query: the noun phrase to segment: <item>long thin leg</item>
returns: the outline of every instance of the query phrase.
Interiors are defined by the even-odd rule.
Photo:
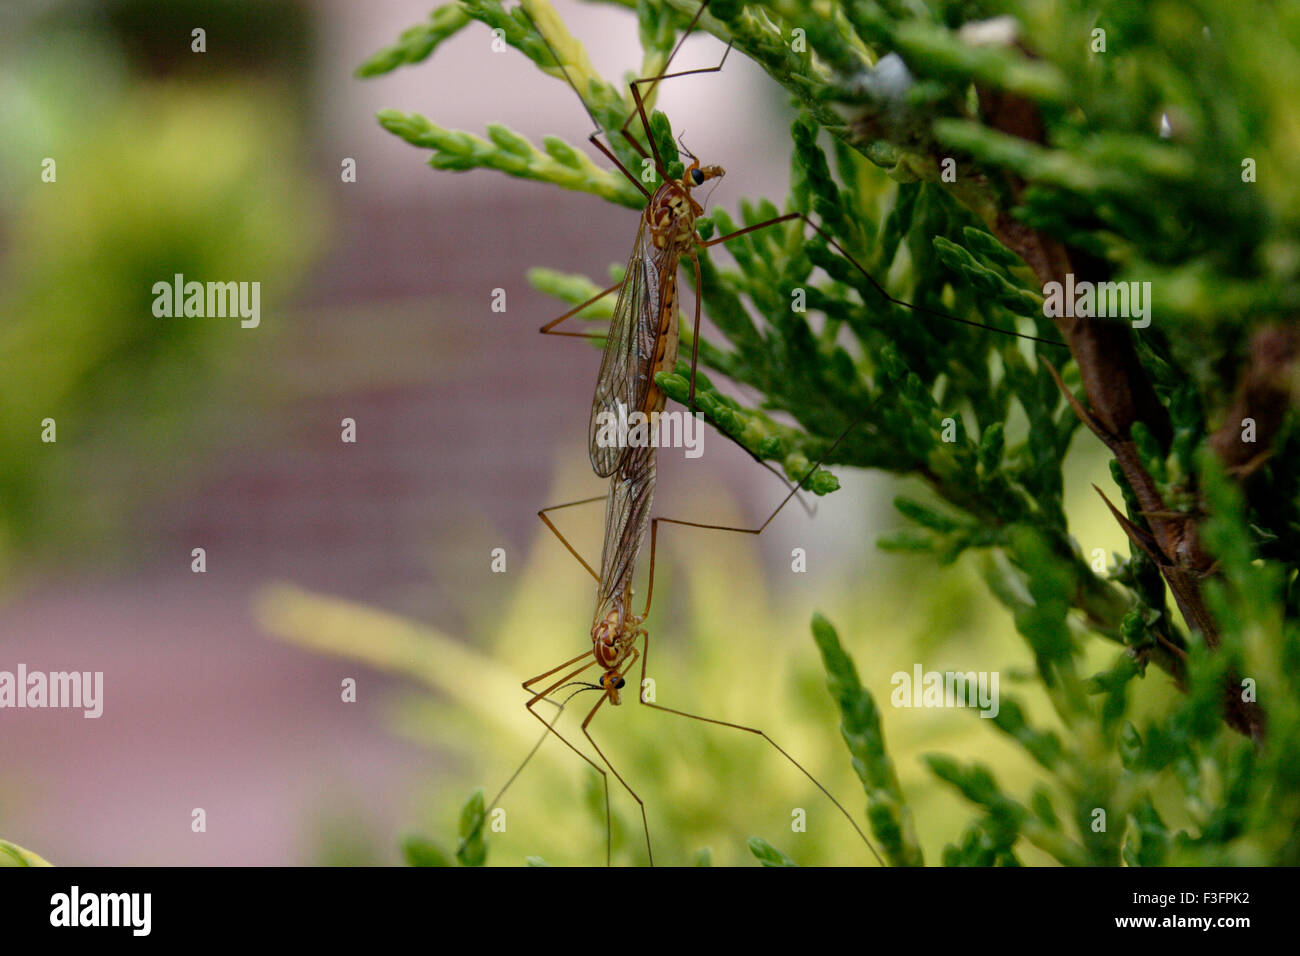
[[[733,45],[729,42],[720,62],[715,67],[699,68],[671,73],[661,72],[658,76],[633,79],[629,85],[637,105],[637,110],[626,118],[618,131],[643,158],[649,158],[627,129],[633,119],[640,115],[647,140],[654,150],[654,144],[639,93],[639,85],[650,84],[650,88],[645,94],[644,99],[649,99],[653,94],[654,88],[661,80],[721,71]],[[663,67],[665,71],[679,52],[688,36],[692,33],[708,5],[708,0],[703,1],[671,52]],[[656,165],[661,176],[666,180],[667,175],[660,162],[656,150],[655,157]]]
[[[559,671],[567,668],[588,657],[593,657],[594,653],[591,649],[563,663],[552,668],[523,682],[521,686],[531,694],[534,694],[533,685],[551,676]],[[545,692],[549,693],[556,688],[552,687]],[[560,681],[554,686],[558,686],[564,682]],[[537,695],[540,697],[545,695]]]
[[[651,90],[645,93],[643,99],[648,99],[653,93],[653,86],[664,80],[681,77],[721,71],[724,67],[726,59],[732,49],[733,43],[728,43],[722,58],[718,64],[712,67],[698,68],[670,73],[664,73],[654,77],[638,78],[630,81],[629,86],[636,87],[642,84],[652,84]],[[626,135],[626,128],[637,115],[631,113],[619,130]],[[684,33],[672,55],[674,56],[690,31]]]
[[[688,405],[691,409],[695,409],[695,392],[700,334],[702,287],[702,277],[698,257],[693,249],[690,254],[695,276],[695,298],[690,377],[688,397]]]
[[[533,758],[547,738],[554,730],[554,724],[563,713],[565,705],[561,703],[555,716],[536,743],[524,759],[499,790],[487,806],[489,810],[498,806],[502,797],[525,767]]]
[[[559,324],[615,291],[620,290],[624,282],[620,281],[612,285],[558,317],[548,322],[539,329],[540,333],[544,334],[602,340],[606,337],[604,333],[583,333],[564,331],[552,331]]]
[[[637,177],[632,174],[609,148],[599,140],[600,128],[588,136],[589,141],[616,166],[623,175],[643,194],[647,201],[651,198],[651,194]],[[638,145],[638,152],[643,152]],[[664,175],[661,169],[660,176]]]
[[[706,717],[646,701],[643,692],[637,695],[639,701],[647,707],[712,724],[744,731],[760,736],[810,780],[831,802],[847,820],[881,866],[887,865],[872,843],[848,811],[829,791],[823,784],[761,729],[714,718]],[[643,634],[645,652],[642,658],[641,677],[641,688],[645,687],[648,658],[649,634]]]
[[[695,405],[695,393],[700,335],[702,295],[702,279],[697,255],[692,250],[691,257],[696,281],[689,389],[687,405],[689,410],[699,413],[714,426],[715,431],[744,451],[756,462],[774,474],[786,486],[787,490],[793,490],[807,514],[812,515],[812,508],[797,494],[798,486],[791,486],[780,472],[720,427],[707,412]]]
[[[634,80],[630,85],[634,100],[637,104],[636,110],[625,119],[618,131],[642,158],[650,158],[628,129],[633,118],[640,114],[657,171],[663,181],[668,179],[652,135],[639,92],[639,85],[647,83],[652,84],[647,96],[652,95],[654,85],[665,79],[697,74],[720,71],[732,47],[729,43],[721,61],[717,66],[669,73],[662,73],[658,76]],[[569,75],[567,70],[545,36],[533,22],[534,30],[550,52],[553,59],[597,128],[587,139],[614,164],[631,183],[648,199],[652,196],[638,178],[634,176],[609,148],[598,139],[603,129]],[[708,5],[708,0],[704,0],[668,57],[663,69],[669,66],[686,39],[694,29]]]
[[[703,523],[665,517],[656,517],[651,520],[651,541],[649,573],[645,606],[642,613],[643,620],[648,614],[652,602],[657,543],[657,530],[660,522],[709,530],[717,530],[754,535],[760,535],[797,493],[804,483],[808,481],[857,425],[861,423],[873,408],[870,404],[836,439],[817,462],[813,464],[761,524],[753,529]]]
[[[597,664],[594,659],[555,681],[551,685],[534,695],[525,705],[528,712],[539,720],[548,731],[557,737],[570,749],[590,765],[601,775],[605,797],[606,819],[607,866],[611,865],[612,853],[612,813],[609,792],[607,772],[579,749],[553,726],[559,718],[559,714],[549,722],[533,708],[536,703],[586,670]],[[566,667],[567,663],[523,683],[524,690],[531,690],[530,685]],[[568,663],[573,663],[585,657],[592,656],[592,652],[588,652]],[[583,728],[585,735],[586,729],[585,722]]]
[[[605,787],[607,818],[607,866],[610,861],[611,815],[608,788],[608,778],[604,770],[553,727],[558,715],[549,723],[532,709],[535,704],[598,663],[593,659],[552,682],[550,685],[535,693],[526,705],[530,712],[571,749],[601,773]],[[582,731],[605,764],[639,805],[642,816],[648,854],[652,866],[653,860],[647,818],[644,802],[609,760],[591,736],[588,728],[597,711],[609,697],[602,693],[600,699],[588,714],[581,727]],[[524,683],[525,689],[531,690],[530,685],[566,668],[567,664],[557,667]],[[639,653],[634,647],[624,669],[625,674],[634,664]],[[592,655],[591,651],[567,663],[574,663]]]
[[[1014,337],[1024,338],[1043,344],[1066,348],[1066,342],[1006,330],[905,301],[891,296],[878,281],[828,233],[802,212],[792,212],[736,230],[726,235],[707,240],[699,240],[699,246],[706,248],[725,243],[748,233],[796,219],[800,219],[816,232],[857,270],[877,291],[888,302],[917,312]]]
[[[601,698],[592,709],[583,723],[581,728],[584,734],[604,763],[639,805],[643,821],[643,825],[649,862],[653,866],[653,857],[645,805],[643,800],[627,782],[606,756],[589,732],[588,727],[595,714],[608,698],[607,695],[602,694]],[[626,673],[634,664],[639,653],[634,647],[622,672]]]
[[[689,36],[694,30],[709,4],[709,0],[703,0],[692,19],[682,33],[663,66],[663,72],[659,76],[655,77],[633,80],[632,84],[639,84],[648,82],[656,83],[660,80],[694,73],[715,72],[721,69],[721,62],[717,67],[685,71],[670,74],[666,72]],[[624,124],[624,129],[630,122],[632,118],[630,115]],[[647,93],[647,98],[653,93],[653,89]],[[730,42],[726,51],[729,52],[731,47]],[[725,62],[726,53],[723,58]]]
[[[602,127],[569,75],[566,66],[561,62],[557,53],[524,8],[519,8],[532,24],[534,31],[549,51],[556,66],[560,68],[566,81],[574,91],[597,129],[587,139],[616,166],[619,170],[648,200],[651,195],[637,177],[633,175],[611,150],[598,138],[602,131]],[[638,145],[638,152],[645,155]]]
[[[655,167],[662,181],[666,182],[669,178],[658,151],[657,145],[651,132],[648,119],[638,87],[634,83],[630,87],[636,108],[636,113],[640,116],[653,157]],[[628,131],[625,122],[624,126],[620,131],[625,138],[636,146],[635,140]]]
[[[599,584],[600,576],[582,557],[574,547],[547,516],[548,512],[606,500],[606,494],[576,501],[550,506],[539,511],[538,516],[576,559]]]
[[[498,805],[501,799],[539,749],[549,735],[554,734],[571,750],[579,755],[601,775],[605,796],[606,818],[607,867],[611,860],[612,823],[607,773],[556,729],[555,725],[563,714],[567,702],[558,705],[557,713],[549,722],[532,708],[541,700],[549,700],[548,695],[597,663],[593,660],[558,679],[539,693],[535,693],[525,705],[529,712],[541,722],[545,729],[542,736],[496,794],[488,805],[489,809]],[[589,651],[523,682],[522,687],[530,693],[534,684],[586,658],[593,657],[593,652]]]
[[[493,808],[499,805],[501,799],[523,770],[533,758],[547,738],[553,733],[557,736],[562,736],[554,728],[568,703],[568,698],[564,702],[557,704],[557,712],[550,722],[537,742],[489,803],[487,804],[488,808]],[[547,698],[543,698],[549,703],[555,703]],[[606,794],[608,795],[607,780],[606,782]],[[581,692],[576,690],[574,694]]]

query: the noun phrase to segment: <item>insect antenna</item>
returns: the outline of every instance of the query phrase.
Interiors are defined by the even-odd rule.
[[[698,157],[691,151],[689,149],[684,142],[684,130],[677,136],[677,142],[682,152],[695,162],[699,162]]]

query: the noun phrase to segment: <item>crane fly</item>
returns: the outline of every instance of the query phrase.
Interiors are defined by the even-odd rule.
[[[538,703],[567,686],[601,693],[581,724],[581,731],[602,762],[638,804],[642,819],[648,858],[653,866],[653,853],[644,801],[607,757],[590,733],[590,725],[604,703],[619,707],[629,672],[639,660],[641,667],[638,701],[650,708],[760,736],[816,786],[842,814],[881,866],[886,864],[853,817],[825,786],[761,729],[667,707],[645,699],[650,634],[644,623],[648,617],[654,590],[654,574],[659,523],[759,535],[797,493],[801,480],[758,528],[737,528],[650,515],[657,474],[657,451],[654,447],[628,448],[604,498],[592,498],[540,510],[539,517],[597,582],[596,606],[591,629],[591,649],[522,683],[523,688],[532,694],[525,707],[546,727],[545,735],[554,734],[601,775],[605,790],[607,863],[611,852],[611,814],[607,771],[554,728],[559,715],[549,721],[534,709]],[[604,541],[598,574],[548,517],[548,512],[601,500],[606,502]],[[648,582],[644,608],[634,611],[632,585],[636,563],[649,529],[651,544]],[[581,681],[583,675],[594,668],[600,672],[596,683]],[[820,460],[803,476],[805,481],[821,464]]]
[[[594,471],[601,477],[613,475],[630,449],[623,443],[603,444],[600,437],[605,424],[623,410],[638,410],[649,416],[662,411],[667,399],[655,383],[655,373],[675,370],[679,340],[679,312],[676,276],[683,254],[695,262],[696,220],[704,211],[691,195],[691,189],[726,174],[720,166],[703,167],[695,159],[679,181],[667,180],[653,193],[642,217],[607,335],[589,419],[589,454]]]
[[[601,424],[622,409],[648,414],[664,409],[664,397],[654,380],[655,373],[675,369],[680,333],[677,273],[683,259],[691,261],[695,280],[694,317],[687,408],[704,414],[695,404],[703,284],[697,251],[724,244],[747,234],[800,219],[861,274],[885,301],[925,315],[1062,348],[1063,342],[1000,328],[894,297],[822,227],[800,211],[785,213],[708,240],[697,235],[696,222],[704,213],[691,191],[726,174],[722,166],[704,166],[687,150],[691,163],[677,180],[668,174],[651,127],[640,87],[649,83],[651,91],[662,80],[721,71],[731,50],[730,42],[717,66],[667,73],[667,68],[707,8],[709,0],[704,0],[674,47],[661,75],[631,80],[629,85],[635,107],[617,131],[647,163],[652,162],[661,183],[652,194],[600,138],[601,126],[541,29],[533,27],[598,129],[588,138],[647,199],[623,278],[539,328],[542,334],[604,340],[604,349],[590,413],[588,431],[589,456],[595,473],[602,478],[613,475],[628,447],[600,442]],[[607,333],[559,331],[559,325],[617,290],[618,295]],[[627,127],[638,116],[650,150],[648,154]]]

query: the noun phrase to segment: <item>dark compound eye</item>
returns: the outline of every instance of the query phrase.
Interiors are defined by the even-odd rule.
[[[704,175],[700,169],[696,168],[690,170],[690,176],[696,186],[701,185],[704,181]]]
[[[621,677],[617,679],[615,686],[616,689],[622,689],[625,685],[625,680]]]

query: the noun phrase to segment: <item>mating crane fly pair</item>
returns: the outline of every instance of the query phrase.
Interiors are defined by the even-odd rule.
[[[597,582],[597,603],[591,633],[591,649],[522,683],[531,696],[525,706],[547,728],[542,738],[488,806],[495,806],[546,737],[553,733],[601,775],[605,793],[607,865],[610,860],[612,829],[607,768],[639,804],[650,863],[653,858],[645,803],[603,753],[588,728],[603,704],[619,705],[629,672],[640,660],[641,688],[646,686],[649,634],[643,626],[653,594],[655,553],[659,523],[756,535],[763,531],[866,413],[845,430],[757,528],[735,528],[649,515],[656,482],[656,448],[606,444],[598,439],[600,421],[620,407],[644,413],[649,421],[664,408],[667,397],[655,382],[655,374],[676,368],[679,337],[677,271],[684,257],[692,262],[695,280],[695,306],[688,405],[693,412],[700,323],[701,279],[697,250],[723,244],[743,235],[799,218],[858,270],[885,300],[921,313],[1041,342],[1051,341],[1000,329],[894,298],[824,230],[801,212],[790,212],[706,241],[696,233],[696,220],[704,213],[691,191],[725,175],[720,166],[703,166],[694,155],[678,180],[668,175],[649,123],[640,87],[672,78],[721,71],[731,44],[717,66],[671,73],[666,70],[708,6],[705,0],[673,49],[660,75],[630,81],[635,108],[617,131],[648,162],[652,161],[662,184],[651,194],[600,138],[600,121],[589,139],[648,200],[623,279],[543,326],[542,334],[606,340],[589,423],[589,451],[594,473],[611,481],[608,494],[542,509],[538,516]],[[596,572],[547,516],[549,512],[605,500],[605,530],[600,572]],[[651,708],[759,735],[815,784],[841,813],[881,866],[885,862],[852,816],[821,783],[762,730],[666,707],[645,699],[644,689],[637,699]],[[568,699],[587,689],[601,694],[580,726],[603,767],[554,728]],[[557,330],[561,323],[617,290],[619,295],[606,334]],[[645,605],[638,614],[632,607],[632,577],[648,528],[652,544]],[[534,708],[553,694],[577,686],[549,722]],[[586,103],[550,43],[533,22],[534,28],[586,109]],[[627,128],[638,116],[644,129],[649,156]],[[600,671],[596,683],[581,678],[594,667]]]

